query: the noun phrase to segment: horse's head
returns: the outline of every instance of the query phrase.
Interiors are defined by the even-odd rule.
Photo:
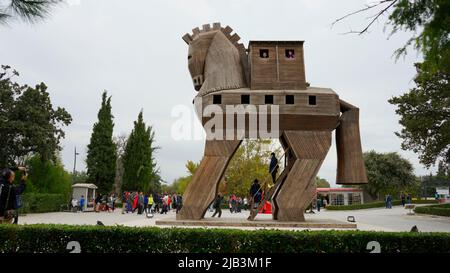
[[[189,45],[188,58],[188,66],[193,82],[195,90],[199,91],[202,95],[214,91],[232,88],[246,87],[245,77],[243,71],[243,61],[247,62],[247,58],[241,58],[246,55],[245,48],[242,44],[238,44],[239,36],[236,34],[230,35],[232,30],[230,27],[222,28],[219,23],[214,23],[212,29],[209,24],[203,25],[202,31],[198,28],[193,29],[193,34],[187,34],[183,36],[183,40]]]

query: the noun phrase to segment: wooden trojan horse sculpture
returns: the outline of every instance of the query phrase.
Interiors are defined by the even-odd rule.
[[[288,154],[288,165],[278,178],[273,189],[267,194],[273,205],[273,218],[282,221],[304,221],[303,213],[315,195],[315,178],[331,144],[332,131],[336,129],[336,137],[338,160],[336,184],[362,184],[367,182],[362,153],[359,130],[359,108],[339,99],[338,95],[331,89],[309,87],[305,79],[303,51],[303,41],[250,41],[248,48],[238,42],[240,38],[229,26],[224,28],[218,23],[203,25],[202,29],[194,28],[192,34],[187,34],[182,38],[189,46],[188,65],[195,89],[199,92],[194,101],[198,115],[207,134],[204,155],[199,167],[183,196],[183,207],[177,216],[179,220],[198,220],[203,218],[207,209],[218,192],[218,187],[230,160],[244,138],[279,138],[283,147]]]

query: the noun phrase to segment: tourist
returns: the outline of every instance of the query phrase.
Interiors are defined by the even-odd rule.
[[[131,212],[132,214],[133,210],[133,200],[134,202],[133,194],[131,192],[127,192],[127,213]]]
[[[219,193],[213,202],[213,207],[215,210],[214,214],[211,216],[214,217],[218,214],[218,218],[220,218],[222,214],[221,205],[223,198]]]
[[[235,213],[237,213],[237,198],[235,194],[233,194],[231,198],[231,211]]]
[[[401,197],[401,203],[404,208],[406,202],[405,199],[406,199],[404,194],[402,191],[401,195],[400,199]]]
[[[237,202],[236,211],[237,213],[241,213],[241,207],[243,202],[241,197],[238,197],[237,200],[236,204]]]
[[[70,211],[75,212],[77,212],[79,209],[78,204],[78,200],[74,197],[72,197],[72,199],[70,203]]]
[[[143,192],[139,192],[138,197],[138,213],[136,214],[141,215],[143,213],[144,207],[144,197]]]
[[[253,204],[253,208],[258,208],[259,204],[259,203],[261,200],[262,193],[261,192],[261,187],[258,181],[258,179],[255,179],[250,189],[250,194],[252,198]]]
[[[412,202],[412,198],[411,194],[407,194],[406,200],[407,204],[411,204]]]
[[[144,213],[147,214],[148,212],[148,206],[149,196],[150,195],[146,194],[144,196]]]
[[[149,194],[148,195],[148,213],[154,213],[154,203],[153,194],[151,193]]]
[[[323,208],[327,208],[326,207],[328,204],[328,202],[326,198],[325,198],[321,201],[323,202],[322,206],[323,204]]]
[[[110,197],[110,200],[112,211],[116,210],[115,209],[115,204],[117,197],[116,199],[116,194],[114,193],[112,193]]]
[[[390,194],[388,194],[385,199],[385,205],[387,209],[391,209],[392,207],[392,198]]]
[[[139,207],[139,196],[138,192],[134,192],[133,195],[133,209],[132,213],[134,213]]]
[[[176,193],[175,192],[172,196],[171,200],[172,204],[171,202],[172,206],[173,207],[171,208],[176,210],[177,204],[177,199],[178,197]]]
[[[95,212],[99,212],[102,198],[101,194],[97,194],[97,198],[95,199],[94,210]]]
[[[317,211],[320,212],[320,209],[322,205],[322,199],[321,198],[317,198],[316,203]]]
[[[275,184],[276,180],[276,176],[278,171],[278,160],[275,155],[272,151],[271,156],[269,168],[269,174],[271,175],[273,183]]]
[[[80,199],[79,205],[79,209],[82,213],[84,211],[85,203],[85,199],[83,194]]]
[[[167,197],[167,204],[168,208],[167,206],[168,211],[170,211],[172,203],[172,199],[170,194],[168,194]]]
[[[0,177],[0,224],[5,223],[11,223],[18,224],[18,214],[17,210],[21,205],[20,198],[26,187],[25,183],[27,179],[27,170],[23,167],[19,167],[18,169],[24,172],[21,178],[21,181],[19,185],[13,185],[15,177],[15,173],[10,169],[6,169],[1,172]]]
[[[179,210],[180,211],[182,207],[182,195],[178,194],[177,196],[176,203],[176,212],[178,215]]]
[[[169,196],[166,194],[164,194],[164,197],[162,199],[162,207],[161,214],[167,214],[168,210],[168,204]]]
[[[153,197],[154,203],[155,206],[154,209],[156,213],[159,213],[159,211],[161,207],[161,201],[159,195],[156,193],[155,192]]]

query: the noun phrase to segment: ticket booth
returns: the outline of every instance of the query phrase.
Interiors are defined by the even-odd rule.
[[[72,198],[74,198],[78,200],[78,202],[81,198],[83,196],[85,200],[83,211],[93,211],[94,209],[94,204],[96,193],[97,188],[99,188],[94,184],[82,183],[79,183],[72,185]]]

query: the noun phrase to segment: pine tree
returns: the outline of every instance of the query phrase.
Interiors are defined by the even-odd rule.
[[[98,121],[94,124],[86,159],[87,167],[88,180],[96,184],[98,188],[98,193],[107,193],[112,190],[112,187],[114,182],[116,166],[116,146],[113,140],[113,126],[114,128],[113,117],[111,111],[111,97],[107,97],[107,92],[105,91],[102,96],[102,104],[98,114]]]
[[[147,127],[143,120],[143,115],[141,110],[138,117],[138,120],[134,122],[134,128],[127,141],[123,161],[123,167],[124,169],[122,190],[135,190],[147,192],[153,192],[160,189],[160,183],[161,179],[156,165],[156,161],[154,157],[154,151],[159,148],[154,146],[154,133],[151,126]]]

